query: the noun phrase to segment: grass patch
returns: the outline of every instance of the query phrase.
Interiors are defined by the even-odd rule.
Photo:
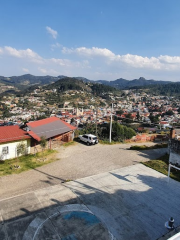
[[[130,147],[130,150],[147,150],[154,149],[163,148],[167,148],[168,146],[168,144],[164,143],[162,144],[158,144],[151,146],[142,145],[138,146],[140,145],[135,145]]]
[[[77,143],[74,141],[70,141],[72,142],[67,142],[62,145],[66,147],[74,145]]]
[[[142,164],[155,170],[159,172],[164,174],[164,175],[168,176],[168,170],[169,160],[169,156],[170,155],[166,154],[165,155],[161,157],[157,160],[152,160],[145,162],[142,163]],[[173,168],[171,168],[171,170],[170,177],[175,180],[180,182],[180,171]]]
[[[43,152],[38,153],[35,155],[31,154],[24,156],[18,157],[18,159],[16,158],[8,160],[2,161],[0,161],[0,176],[3,176],[13,174],[17,174],[22,172],[25,171],[36,168],[54,161],[56,161],[55,156],[56,151],[54,150],[50,150],[50,149]]]
[[[99,140],[100,145],[101,144],[108,145],[112,145],[121,143],[123,142],[116,142],[118,141],[114,142],[116,141],[111,141],[111,142],[110,144],[109,140]]]

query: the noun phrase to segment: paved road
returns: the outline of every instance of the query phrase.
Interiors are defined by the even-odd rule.
[[[18,196],[4,200],[0,200],[0,239],[5,240],[63,240],[68,240],[73,239],[82,240],[125,240],[129,239],[138,240],[155,240],[168,232],[164,225],[171,215],[175,220],[175,226],[180,225],[180,203],[179,205],[180,193],[179,189],[180,183],[171,179],[167,182],[168,177],[141,164],[134,165],[87,177],[37,190]]]
[[[65,180],[73,180],[113,170],[132,165],[151,159],[154,159],[164,154],[166,150],[164,149],[150,150],[141,152],[137,151],[128,150],[131,144],[102,145],[100,144],[93,146],[87,146],[81,143],[77,143],[73,146],[66,147],[61,147],[58,151],[57,157],[59,160],[52,163],[30,171],[24,172],[18,175],[13,175],[2,177],[0,179],[0,199],[3,199],[22,194],[39,189],[62,183]],[[146,143],[146,145],[151,145],[154,143]]]

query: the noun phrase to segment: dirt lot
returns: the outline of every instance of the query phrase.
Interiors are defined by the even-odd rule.
[[[60,147],[56,156],[59,160],[52,163],[30,171],[24,172],[18,175],[13,175],[2,177],[0,179],[0,199],[3,199],[29,192],[52,185],[58,184],[64,181],[77,179],[113,170],[121,168],[126,166],[133,165],[140,162],[146,161],[150,159],[154,159],[164,154],[166,150],[164,149],[147,150],[142,152],[129,150],[129,148],[132,144],[103,145],[99,144],[94,146],[87,146],[81,143],[75,143],[77,144],[67,147]],[[153,145],[153,143],[146,143],[146,145]]]

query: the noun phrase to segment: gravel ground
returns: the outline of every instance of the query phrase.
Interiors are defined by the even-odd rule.
[[[133,165],[137,163],[146,161],[150,159],[155,159],[165,153],[166,149],[158,149],[142,151],[135,151],[129,150],[129,147],[134,144],[126,144],[104,145],[100,144],[92,146],[87,146],[81,143],[75,143],[77,144],[67,147],[60,147],[56,156],[59,160],[49,164],[36,169],[32,170],[16,175],[16,174],[4,177],[0,177],[0,200],[22,194],[28,192],[47,187],[51,185],[59,184],[63,181],[68,180],[73,180],[117,169],[127,166]],[[152,145],[155,143],[145,143],[145,145]]]

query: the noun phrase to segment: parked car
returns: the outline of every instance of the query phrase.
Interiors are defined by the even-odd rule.
[[[84,142],[89,146],[90,145],[97,144],[98,143],[98,139],[95,135],[89,134],[85,134],[83,135],[79,135],[79,140]]]

